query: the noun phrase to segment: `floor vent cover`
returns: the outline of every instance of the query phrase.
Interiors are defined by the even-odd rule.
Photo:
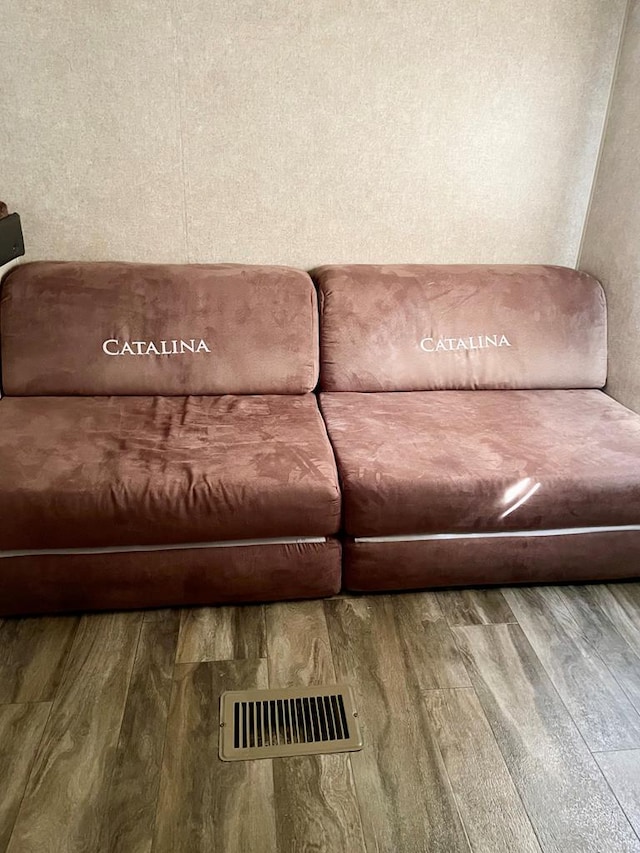
[[[219,754],[223,761],[243,760],[359,750],[363,746],[352,689],[349,685],[329,685],[283,689],[228,691],[221,695]]]

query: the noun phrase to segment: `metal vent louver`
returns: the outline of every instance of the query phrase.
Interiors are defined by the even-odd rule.
[[[221,695],[219,755],[222,760],[229,761],[351,751],[362,749],[362,741],[352,689],[347,684],[296,688],[237,691],[227,691]]]

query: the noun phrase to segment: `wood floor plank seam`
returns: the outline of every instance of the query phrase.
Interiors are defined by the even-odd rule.
[[[640,714],[628,697],[597,648],[578,624],[555,587],[545,587],[539,592],[539,596],[551,610],[551,632],[555,627],[554,622],[558,622],[559,630],[577,650],[579,666],[585,664],[592,670],[595,664],[596,672],[601,678],[594,681],[594,689],[602,687],[608,705],[609,715],[601,713],[595,717],[590,713],[593,707],[587,706],[580,720],[568,703],[574,702],[579,713],[583,708],[579,707],[582,697],[570,681],[563,682],[565,667],[558,676],[558,668],[554,666],[553,651],[545,661],[544,649],[538,654],[539,638],[536,634],[536,626],[518,623],[526,637],[533,653],[540,662],[555,690],[578,730],[590,753],[594,751],[593,740],[606,738],[621,737],[623,733],[633,739],[623,746],[628,749],[640,748]],[[525,612],[527,603],[524,597],[529,591],[528,587],[509,591],[507,600],[515,613],[520,608]],[[617,688],[620,699],[624,699],[628,706],[625,710],[626,718],[618,720],[619,726],[611,728],[610,717],[612,711],[618,712],[621,706],[610,688]],[[559,606],[575,632],[577,639],[571,635],[558,619],[553,618],[553,607]],[[607,743],[603,751],[618,748]],[[598,720],[600,725],[596,730],[594,720]],[[609,684],[601,677],[608,676],[610,680]],[[533,621],[536,617],[535,611],[531,608]],[[608,731],[602,724],[605,719]],[[571,673],[571,666],[565,669]],[[582,645],[589,654],[585,654]],[[552,603],[547,600],[550,595]]]
[[[31,764],[28,776],[20,798],[20,805],[16,812],[16,816],[14,820],[11,832],[8,837],[7,848],[9,848],[15,827],[18,821],[26,793],[29,787],[31,776],[36,765],[36,759],[42,747],[42,744],[52,712],[60,687],[64,680],[69,663],[71,649],[77,633],[79,621],[74,628],[73,637],[68,647],[64,663],[63,663],[53,696],[49,702],[49,709],[47,715]],[[30,703],[13,703],[16,704],[32,704]],[[0,619],[0,625],[3,623]]]
[[[179,613],[170,608],[158,612],[153,620],[143,620],[127,695],[124,704],[124,714],[117,746],[114,773],[108,797],[108,853],[150,853],[153,842],[157,813],[161,763],[166,743],[166,727],[172,688],[179,628]],[[136,786],[142,778],[146,782],[138,797],[132,796],[132,786]]]
[[[51,699],[51,707],[49,715],[51,715],[51,711],[59,698],[59,693],[61,685],[64,683],[70,663],[71,657],[71,652],[77,636],[80,623],[79,619],[74,629],[73,636],[69,644],[64,662],[61,668],[59,677],[55,689],[54,693]]]
[[[640,750],[631,750],[622,755],[623,759],[632,756],[635,760],[633,771],[633,781],[625,776],[625,768],[617,767],[606,760],[609,756],[602,754],[597,760],[615,796],[636,834],[640,838]],[[631,792],[625,790],[625,783],[630,784]],[[614,753],[616,760],[621,756]]]
[[[393,619],[400,642],[402,665],[409,690],[409,694],[413,699],[424,726],[430,730],[430,721],[422,702],[422,691],[412,675],[408,653],[405,643],[401,640],[401,632],[399,628],[397,611],[394,607]],[[434,750],[437,752],[449,792],[453,802],[469,849],[469,853],[473,853],[473,849],[457,795],[448,771],[437,737],[434,735],[432,739]],[[455,637],[439,601],[436,596],[435,602],[445,624],[448,632],[456,646]],[[452,689],[457,690],[470,688],[471,683],[469,679],[469,685],[451,688],[427,688],[427,690],[444,689]],[[464,661],[462,661],[465,672]]]
[[[593,640],[589,639],[581,625],[576,614],[566,600],[566,592],[562,589],[559,599],[571,619],[590,646],[595,650],[614,680],[640,715],[640,708],[637,695],[630,692],[628,686],[622,681]],[[601,618],[607,626],[615,635],[631,656],[637,660],[640,673],[640,649],[635,648],[626,636],[620,631],[618,626],[604,608],[602,604],[602,599],[591,594],[593,590],[589,590],[589,601],[595,610],[599,613]],[[611,592],[611,584],[603,585],[603,589]],[[610,749],[592,750],[597,752],[614,751]],[[632,748],[640,748],[640,746]]]
[[[109,815],[108,807],[111,802],[113,791],[114,778],[117,767],[116,759],[123,734],[123,727],[129,699],[137,659],[139,654],[143,632],[146,625],[155,624],[157,620],[157,611],[154,611],[154,618],[146,619],[146,614],[142,614],[135,650],[133,654],[127,685],[127,691],[122,706],[122,711],[113,761],[108,784],[106,788],[107,792],[105,816],[107,819]],[[152,846],[155,835],[155,825],[157,814],[157,806],[160,792],[156,792],[156,807],[152,827]],[[173,673],[175,669],[175,655],[177,651],[177,642],[173,658],[172,667],[172,690],[173,688]],[[164,747],[166,736],[166,720],[163,738],[163,744],[162,753],[164,753]],[[111,841],[109,837],[109,849],[111,849]]]
[[[469,834],[463,815],[459,800],[447,769],[437,737],[433,736],[433,741],[434,749],[437,751],[448,787],[450,795],[455,806],[458,816],[468,847],[470,853],[474,853]],[[423,708],[420,705],[420,713],[423,719],[424,725],[429,726],[429,721]]]
[[[513,786],[535,836],[542,851],[545,849],[537,828],[527,807],[515,778],[510,768],[500,744],[490,718],[486,711],[479,695],[473,683],[469,667],[467,666],[466,657],[462,652],[455,630],[452,631],[455,642],[468,675],[471,684],[471,688],[476,698],[489,727],[494,741],[497,747],[499,755]],[[477,625],[473,627],[496,627],[489,625]],[[504,623],[507,624],[519,624],[516,617],[516,623]]]
[[[636,748],[624,749],[618,749],[596,750],[591,750],[593,755],[604,755],[620,753],[636,753],[640,754],[640,747],[634,747]]]
[[[131,657],[131,661],[130,668],[127,679],[127,686],[122,706],[117,736],[115,739],[115,748],[111,764],[108,781],[105,786],[106,796],[105,800],[108,805],[113,783],[113,778],[116,767],[116,763],[115,759],[122,732],[122,727],[127,704],[132,677],[140,643],[140,639],[144,622],[144,615],[141,614],[135,648]],[[106,808],[103,817],[103,821],[108,815],[108,808]]]
[[[521,624],[520,627],[530,647],[532,653],[544,671],[552,689],[568,715],[581,740],[590,754],[593,755],[594,751],[590,748],[588,743],[569,708],[567,706],[557,688],[549,672],[535,651],[535,650]],[[597,764],[594,759],[595,764]]]
[[[630,826],[632,831],[640,843],[640,832],[638,832],[624,805],[618,796],[606,774],[600,765],[598,761],[594,759],[597,766],[614,798]]]
[[[624,684],[620,681],[615,672],[608,663],[595,644],[585,633],[572,610],[568,605],[563,595],[559,595],[559,600],[569,617],[584,640],[594,652],[594,655],[598,657],[609,672],[622,691],[633,705],[633,697],[629,696]],[[611,626],[613,630],[622,643],[636,656],[640,666],[640,656],[623,635],[619,632],[617,627],[605,612],[598,601],[594,600],[594,606],[598,610]],[[623,751],[624,747],[622,750],[590,750],[593,752]],[[632,747],[632,749],[640,749],[640,743],[637,747]]]
[[[591,748],[575,718],[571,711],[567,705],[555,684],[552,674],[545,665],[536,652],[524,628],[520,625],[531,647],[532,652],[540,663],[553,689],[566,711],[584,743],[586,747],[591,754],[598,751]],[[599,655],[596,655],[600,660],[604,664]],[[613,751],[608,749],[603,751]]]
[[[34,677],[38,687],[38,698],[25,701],[53,701],[58,687],[62,679],[70,652],[74,642],[80,620],[77,616],[61,617],[29,617],[0,621],[0,645],[5,639],[5,632],[15,635],[9,639],[9,664],[13,663],[11,650],[15,642],[15,636],[26,629],[28,636],[18,638],[27,643],[29,654],[26,660],[20,661],[13,679],[2,678],[7,674],[11,677],[11,671],[4,671],[7,666],[6,655],[4,660],[0,660],[0,704],[17,704],[26,700],[19,698],[25,693],[30,694],[34,688]],[[38,665],[43,665],[42,655],[47,652],[47,632],[54,633],[59,629],[63,634],[54,638],[62,643],[62,647],[54,646],[60,656],[56,659],[47,661],[49,665],[45,675],[37,670]],[[32,666],[36,667],[36,673],[29,672]],[[44,689],[47,695],[41,695]],[[31,648],[30,642],[34,644]]]
[[[478,746],[483,752],[483,758],[487,757],[486,750],[490,743],[492,756],[498,765],[491,768],[491,777],[483,779],[481,772],[479,778],[495,797],[491,812],[486,812],[488,804],[484,802],[484,810],[473,796],[473,782],[468,793],[474,806],[468,817],[474,821],[486,813],[497,814],[502,825],[498,836],[491,838],[483,837],[484,829],[480,821],[480,826],[466,826],[463,807],[460,816],[467,831],[470,847],[475,853],[476,849],[473,838],[477,838],[483,852],[495,853],[497,843],[503,853],[513,853],[521,848],[534,853],[531,841],[535,842],[535,853],[543,853],[541,842],[525,806],[477,693],[474,687],[467,687],[462,695],[459,690],[448,688],[438,691],[439,698],[450,696],[464,696],[473,700],[474,709],[484,723],[484,731],[476,729],[473,736],[474,746],[470,747],[470,754],[464,751],[464,739],[468,733],[464,731],[466,721],[463,714],[451,727],[456,730],[456,750],[466,756],[465,766],[468,771],[475,767],[474,745]],[[429,702],[427,713],[435,728],[435,735],[438,745],[443,739],[442,756],[448,773],[448,758],[445,754],[446,744],[446,727],[438,726],[437,713],[434,709],[434,704]],[[454,793],[461,780],[452,781]],[[454,749],[452,759],[455,766],[456,753]],[[435,699],[435,693],[425,698]],[[501,785],[503,777],[506,785]],[[488,743],[483,741],[486,736]],[[513,803],[508,802],[512,797]]]
[[[611,583],[591,587],[591,594],[609,619],[613,622],[613,616],[605,608],[605,601],[615,604],[616,614],[619,618],[615,623],[616,630],[636,653],[640,655],[640,630],[637,626],[638,619],[630,620],[626,605],[634,604],[634,615],[640,614],[640,583]],[[632,621],[633,643],[629,638],[627,631],[629,621]],[[601,592],[603,588],[607,595],[603,598]]]
[[[620,688],[620,689],[640,716],[640,707],[637,707],[636,698],[633,694],[630,694],[626,686],[620,679],[616,673],[606,661],[600,656],[601,659],[611,675],[613,679]],[[628,747],[627,750],[640,749],[640,741],[637,746]],[[606,749],[602,750],[591,750],[600,752],[615,751],[617,750]],[[640,657],[638,657],[639,666],[640,664]]]
[[[460,656],[450,626],[445,617],[438,594],[433,592],[421,592],[409,596],[405,595],[393,599],[393,615],[394,633],[398,636],[405,670],[417,678],[417,685],[420,689],[464,687],[472,686]]]
[[[267,683],[270,688],[278,686],[272,683],[273,679],[271,656],[269,653],[269,626],[267,616],[265,611],[264,619],[265,625],[266,647],[267,673]],[[279,822],[276,818],[275,822],[275,840],[277,853],[288,853],[282,847],[281,831],[279,826]],[[275,793],[275,778],[273,770],[274,765],[272,761],[271,767],[273,788]],[[274,811],[276,807],[274,802]]]
[[[364,844],[363,853],[375,853],[375,851],[369,851],[364,836],[364,821],[362,807],[362,792],[358,784],[358,776],[354,770],[351,755],[347,756],[347,757],[355,794],[355,800],[358,812],[358,815],[363,834]],[[287,853],[287,851],[281,851],[281,853]],[[363,748],[366,748],[366,742],[365,744]]]
[[[265,689],[268,683],[267,667],[265,659],[214,661],[176,665],[169,717],[169,732],[164,753],[154,850],[158,853],[230,853],[245,850],[254,853],[273,853],[275,845],[272,759],[223,763],[218,757],[219,720],[218,703],[220,694],[226,690],[245,689]]]
[[[468,625],[482,625],[511,624],[517,621],[503,594],[503,589],[499,587],[492,587],[476,588],[472,587],[444,590],[438,591],[442,612],[450,628]]]
[[[157,845],[157,826],[158,812],[160,797],[159,789],[156,798],[156,806],[154,814],[152,840],[150,853],[156,853]],[[177,688],[175,677],[176,671],[178,644],[177,642],[173,663],[171,681],[172,681],[169,699],[169,710],[174,700],[174,693]],[[167,717],[165,721],[162,752],[160,758],[160,774],[164,766],[165,754],[167,742],[167,737],[169,725],[169,713],[167,713]]]
[[[615,799],[621,811],[625,817],[637,839],[640,843],[640,832],[636,828],[626,808],[617,795],[606,775],[603,773],[606,783]]]
[[[274,792],[274,802],[273,806],[274,816],[274,837],[276,848],[274,853],[288,853],[283,848],[282,844],[281,831],[279,826],[279,822],[277,818],[277,808],[275,800],[276,796],[276,780],[274,770],[274,762],[278,760],[277,758],[271,761],[271,774],[272,788]],[[268,654],[267,657],[267,682],[269,687],[271,687],[270,674],[268,663]],[[150,852],[155,853],[155,851]]]
[[[362,709],[365,744],[364,750],[353,755],[356,788],[368,853],[398,849],[409,852],[470,853],[468,834],[462,823],[440,752],[408,685],[401,638],[394,610],[399,598],[387,595],[325,603],[325,611],[330,628],[331,645],[338,676],[353,683],[359,705]]]
[[[362,791],[358,783],[358,777],[354,770],[353,763],[350,755],[348,759],[354,786],[357,807],[361,826],[363,829],[363,834],[365,849],[366,853],[376,853],[376,851],[369,851],[367,847],[366,838],[364,835],[364,819],[362,805]],[[331,661],[334,673],[334,679],[336,676],[336,662],[334,650],[334,644],[331,631],[329,631],[329,624],[327,618],[327,602],[323,600],[322,609],[327,627],[327,633],[329,641],[329,645]],[[363,748],[367,749],[367,743],[365,742]]]
[[[62,673],[33,766],[7,850],[43,849],[36,835],[46,833],[48,850],[87,850],[86,844],[78,847],[74,832],[84,837],[87,831],[94,832],[96,845],[103,831],[104,821],[97,817],[96,802],[102,802],[115,757],[114,735],[120,727],[126,694],[124,685],[129,683],[143,615],[134,613],[108,613],[95,616],[86,614],[80,621]],[[61,748],[60,733],[65,736],[76,725],[81,750],[88,743],[99,751],[102,769],[97,759],[86,765],[96,769],[94,778],[88,782],[87,792],[91,798],[86,811],[63,811],[52,806],[57,796],[63,801],[71,785],[77,789],[77,778],[73,774],[61,777],[61,782],[67,781],[67,787],[52,783],[51,778],[62,759],[70,754],[68,749]],[[70,692],[79,691],[80,698],[87,697],[96,702],[109,683],[107,679],[119,672],[123,673],[120,682],[122,708],[114,715],[108,731],[111,739],[111,747],[95,736],[92,726],[84,725],[86,709],[82,706],[72,712],[69,707]],[[95,654],[106,655],[111,662],[110,676],[98,668],[86,667]],[[117,644],[107,649],[104,644],[112,639],[111,631],[118,632]],[[44,829],[45,821],[53,816],[58,825]],[[101,673],[95,683],[82,677]],[[95,636],[105,631],[108,639],[103,638],[102,646]],[[118,652],[123,655],[122,668],[118,669]],[[52,731],[55,725],[63,722],[61,732]],[[90,828],[80,827],[87,820]],[[69,847],[73,836],[75,843]]]
[[[19,806],[16,810],[15,817],[10,832],[7,837],[7,842],[5,850],[9,848],[13,834],[14,829],[17,823],[25,796],[28,789],[30,780],[36,761],[37,756],[40,751],[51,713],[53,705],[53,701],[49,701],[49,709],[39,738],[31,760],[30,766],[20,798]],[[19,703],[22,704],[33,704],[31,703]],[[46,704],[44,703],[32,703],[35,704]]]
[[[636,838],[639,838],[626,813],[622,808],[618,798],[613,791],[611,786],[585,739],[573,716],[567,707],[544,665],[536,653],[529,639],[520,623],[516,623],[522,634],[531,654],[545,674],[548,683],[548,687],[555,696],[566,713],[575,731],[582,742],[589,757],[598,774],[605,783],[607,788],[611,793],[623,816],[628,828]],[[547,849],[539,835],[534,818],[525,804],[521,794],[523,804],[543,851]],[[509,770],[508,763],[502,749],[489,715],[485,712],[488,721]],[[473,625],[474,630],[481,627],[508,627],[506,626],[487,626]],[[519,788],[511,771],[510,774],[519,793]],[[484,705],[478,693],[481,705],[484,711]]]
[[[266,641],[266,618],[264,605],[246,605],[242,607],[225,605],[213,607],[199,607],[180,610],[180,619],[179,643],[176,658],[178,664],[225,660],[254,660],[267,658]]]
[[[364,822],[361,804],[361,793],[358,788],[357,776],[354,770],[352,756],[348,754],[347,758],[355,793],[355,799],[358,811],[358,815],[362,832],[363,842],[364,847],[363,848],[364,853],[367,853],[366,840],[364,833]]]

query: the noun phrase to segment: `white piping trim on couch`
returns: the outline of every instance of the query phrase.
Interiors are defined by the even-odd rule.
[[[283,538],[235,540],[212,542],[182,543],[158,545],[134,546],[111,546],[87,548],[53,549],[19,550],[0,551],[0,559],[15,557],[49,555],[86,555],[116,553],[130,553],[181,550],[202,549],[231,548],[257,545],[262,546],[272,545],[303,544],[322,544],[327,541],[326,537],[281,537]]]
[[[573,535],[595,533],[634,531],[640,531],[640,525],[630,525],[555,529],[526,531],[510,531],[471,533],[452,533],[430,534],[398,535],[359,537],[354,538],[354,543],[379,543],[425,541],[433,541],[467,539],[538,537],[547,537],[565,535]]]

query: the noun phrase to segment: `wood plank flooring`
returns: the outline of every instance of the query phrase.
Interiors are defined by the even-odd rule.
[[[303,853],[640,853],[640,583],[450,591],[359,597],[244,607],[203,608],[0,621],[0,853]],[[307,685],[350,681],[356,694],[365,743],[362,752],[233,763],[218,761],[219,697],[224,689]]]
[[[588,641],[570,614],[556,590],[549,589],[509,590],[505,594],[536,654],[575,721],[588,745],[594,751],[628,749],[640,745],[640,716],[616,680],[600,655]]]
[[[362,824],[350,757],[347,753],[296,757],[273,762],[277,831],[280,849],[295,852],[301,851],[334,850],[357,853],[364,849]],[[310,601],[278,604],[267,606],[267,634],[270,687],[302,686],[336,682],[336,678],[323,602]]]

